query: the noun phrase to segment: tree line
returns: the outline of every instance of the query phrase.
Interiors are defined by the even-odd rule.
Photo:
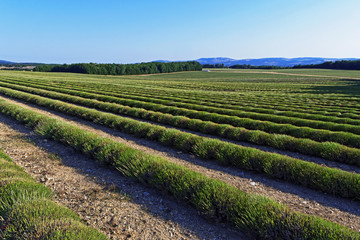
[[[81,73],[88,74],[111,75],[129,75],[146,74],[165,73],[185,71],[202,71],[202,65],[195,61],[189,61],[187,62],[173,62],[167,63],[155,62],[132,64],[106,64],[88,63],[84,63],[56,65],[49,65],[51,64],[37,66],[33,71],[46,72],[64,72]]]
[[[301,65],[296,65],[292,68],[311,68],[330,69],[334,69],[353,70],[360,70],[360,60],[342,60],[340,61],[330,62],[326,62],[319,64]]]

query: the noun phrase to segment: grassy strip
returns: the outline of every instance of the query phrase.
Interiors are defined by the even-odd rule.
[[[245,193],[220,181],[212,179],[181,166],[169,162],[165,159],[136,150],[114,141],[80,129],[74,126],[34,112],[6,102],[1,102],[1,108],[2,112],[33,128],[40,134],[71,146],[103,163],[111,164],[126,176],[133,177],[144,183],[163,191],[167,191],[179,199],[184,200],[199,210],[203,215],[230,223],[240,228],[253,232],[257,238],[266,239],[360,239],[359,233],[354,232],[340,225],[315,217],[294,212],[280,204],[262,196]]]
[[[327,130],[314,129],[307,127],[299,127],[288,124],[281,124],[264,121],[255,120],[247,118],[241,118],[234,116],[228,116],[215,113],[211,113],[203,111],[199,111],[150,103],[133,100],[123,99],[97,94],[86,93],[72,90],[58,90],[58,91],[86,98],[95,99],[102,101],[110,102],[127,105],[128,106],[143,108],[150,110],[181,116],[186,116],[190,118],[194,118],[217,123],[223,123],[238,127],[244,127],[248,129],[265,131],[271,133],[284,134],[299,138],[308,138],[317,141],[324,142],[328,141],[335,142],[351,147],[360,148],[360,136],[351,133],[343,132],[334,132]],[[1,86],[17,89],[41,95],[47,96],[49,92],[44,90],[4,83],[0,83]],[[63,96],[61,97],[65,98],[68,96]]]
[[[42,105],[72,115],[125,132],[155,141],[185,151],[190,152],[205,159],[213,159],[223,164],[232,165],[242,169],[254,170],[266,174],[270,176],[299,184],[315,189],[339,196],[360,199],[360,175],[340,170],[325,167],[312,163],[277,154],[264,152],[256,149],[244,147],[234,144],[186,133],[176,130],[124,118],[111,114],[72,105],[53,100],[43,98],[36,96],[29,96],[28,99],[33,98]]]
[[[161,105],[166,106],[174,106],[178,108],[184,108],[189,110],[204,111],[211,113],[219,114],[230,117],[231,116],[235,116],[241,118],[248,118],[254,120],[268,121],[272,123],[286,124],[290,124],[296,126],[304,127],[308,127],[316,129],[323,129],[333,131],[342,131],[356,134],[360,134],[360,126],[357,126],[348,124],[328,122],[323,121],[315,120],[304,119],[296,117],[291,117],[275,115],[267,113],[259,113],[251,112],[240,110],[234,110],[209,106],[205,106],[198,103],[187,103],[179,102],[171,100],[164,100],[148,97],[144,97],[125,94],[116,94],[116,99],[131,99],[135,101],[139,101],[147,103],[152,103]],[[37,85],[31,84],[35,87],[39,87],[46,88],[50,90],[58,91],[63,92],[65,88],[60,88],[54,87]],[[97,99],[104,100],[102,96],[106,95],[107,99],[109,94],[105,93],[101,93],[97,92]],[[79,91],[84,94],[84,89],[68,91],[76,91],[77,96]],[[87,89],[86,92],[90,92]]]
[[[75,239],[91,239],[95,240],[102,239],[107,239],[107,237],[96,230],[83,224],[78,216],[73,212],[68,209],[57,204],[51,200],[52,194],[51,190],[43,185],[38,183],[26,173],[24,172],[22,168],[13,163],[7,155],[0,151],[0,239],[66,239],[70,240]]]
[[[64,100],[70,102],[111,112],[149,120],[173,126],[201,132],[239,141],[244,141],[260,145],[267,145],[279,149],[299,152],[305,154],[324,158],[328,160],[347,163],[348,164],[360,166],[360,150],[348,147],[332,142],[318,142],[308,139],[301,139],[285,135],[271,134],[261,131],[255,131],[224,124],[218,124],[206,121],[192,119],[185,117],[144,110],[139,108],[130,108],[126,106],[82,98],[74,96],[40,90],[35,90],[32,92],[53,98]],[[55,102],[57,101],[26,93],[0,87],[0,93],[45,107],[70,114],[93,121],[99,119],[100,113],[89,114],[82,113],[86,110],[76,106],[70,106],[66,104]],[[104,124],[111,127],[121,128],[114,125],[110,122],[104,121]]]

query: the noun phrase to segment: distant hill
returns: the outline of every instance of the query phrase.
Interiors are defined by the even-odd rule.
[[[23,66],[33,66],[42,65],[45,63],[41,63],[27,62],[13,62],[4,60],[0,60],[0,65],[4,65],[15,66],[15,65],[20,66],[18,65]]]
[[[154,62],[167,63],[171,62],[173,61],[165,60],[154,60],[156,61],[151,61]],[[181,61],[180,60],[180,62],[181,62]]]
[[[5,64],[3,65],[12,64],[17,64],[14,62],[7,61],[3,60],[0,60],[0,64]]]
[[[290,58],[271,58],[249,59],[244,59],[238,60],[229,58],[219,57],[214,58],[202,58],[195,60],[202,64],[223,64],[226,66],[238,65],[237,64],[241,65],[245,64],[255,66],[271,66],[290,67],[301,64],[302,65],[319,64],[330,61],[347,60],[358,60],[355,58],[316,58],[312,57]]]

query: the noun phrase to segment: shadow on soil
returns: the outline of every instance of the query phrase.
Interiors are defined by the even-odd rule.
[[[255,181],[283,192],[293,194],[305,199],[308,201],[315,201],[325,206],[333,207],[345,212],[360,216],[360,203],[354,200],[333,196],[309,189],[305,187],[275,179],[270,178],[265,175],[250,171],[246,171],[232,167],[224,167],[214,162],[202,160],[186,153],[180,153],[176,150],[148,140],[135,137],[131,135],[118,132],[112,129],[97,125],[93,123],[52,111],[48,111],[71,121],[76,121],[80,123],[97,129],[105,132],[113,136],[122,138],[129,141],[133,141],[137,144],[163,152],[170,156],[213,170],[222,172],[234,176],[249,179],[248,185],[252,185],[250,182]],[[23,133],[27,134],[31,131],[13,121],[13,122],[10,126]],[[132,184],[136,184],[146,192],[153,192],[152,196],[159,195],[159,191],[144,187],[140,184],[131,180]],[[94,161],[89,159],[88,163],[84,165],[87,167],[91,161],[91,165],[96,165],[95,170],[101,167],[105,171],[109,170],[109,166],[101,166]],[[124,178],[120,173],[113,169],[111,170],[113,174],[108,174],[117,176],[108,180],[112,183],[116,182],[116,178]],[[65,165],[77,168],[78,165],[71,162],[67,162],[65,157],[63,161]],[[53,150],[53,148],[41,145],[41,141],[35,142],[49,151]],[[144,204],[142,198],[138,199],[133,199],[133,201],[139,204]],[[64,146],[51,140],[53,145],[59,145],[59,150],[64,149]],[[95,171],[90,173],[98,177],[96,173],[101,171]],[[66,147],[69,151],[73,151],[71,147]],[[168,214],[163,215],[164,219],[167,219]],[[83,173],[84,169],[79,168],[78,170]],[[169,195],[163,195],[163,197],[169,198]],[[4,118],[0,115],[0,122]],[[155,211],[157,215],[162,213]],[[57,152],[60,156],[65,155]],[[122,186],[119,187],[126,192]],[[196,232],[191,226],[190,229]],[[127,177],[125,181],[130,181]],[[37,138],[41,138],[39,135]]]
[[[200,239],[214,239],[220,235],[225,239],[229,239],[233,240],[240,239],[252,239],[252,236],[239,231],[223,223],[219,223],[203,217],[194,209],[165,193],[142,184],[133,179],[124,176],[111,166],[104,166],[89,158],[79,153],[77,153],[70,147],[51,140],[44,141],[43,137],[33,133],[31,129],[25,127],[14,120],[6,116],[0,115],[0,122],[5,124],[20,133],[33,144],[45,150],[50,153],[60,157],[63,165],[74,168],[80,174],[88,177],[89,181],[94,181],[104,186],[105,189],[115,184],[120,193],[130,197],[130,201],[141,206],[143,210],[155,217],[161,218],[165,221],[172,221],[187,229]],[[192,222],[186,220],[191,216]],[[71,117],[68,117],[69,120],[75,120]],[[71,155],[71,160],[67,157]],[[197,224],[193,224],[195,220]]]
[[[247,184],[251,185],[252,181],[258,182],[282,192],[296,195],[308,201],[316,201],[322,205],[332,207],[355,215],[360,216],[360,202],[354,200],[333,196],[280,180],[270,178],[265,175],[254,172],[237,169],[233,167],[224,167],[214,162],[202,160],[186,153],[182,153],[176,150],[152,141],[135,137],[133,135],[121,133],[109,128],[98,125],[91,122],[80,119],[30,104],[26,105],[43,110],[71,121],[75,121],[79,123],[96,129],[102,131],[115,137],[120,137],[128,141],[132,141],[140,145],[165,153],[169,156],[204,167],[208,169],[217,171],[237,177],[244,178],[249,180]],[[140,198],[132,198],[132,201],[138,204],[145,205],[147,210],[152,214],[163,218],[167,220],[171,211],[169,207],[160,210],[156,209],[151,211],[152,203],[144,203],[144,197],[146,200],[148,192],[153,197],[158,197],[157,201],[169,198],[168,206],[174,206],[180,202],[166,194],[160,192],[149,187],[145,187],[137,182],[124,177],[120,173],[108,166],[101,166],[94,161],[87,158],[89,160],[84,164],[86,169],[79,168],[78,165],[63,159],[64,164],[77,169],[80,173],[84,173],[90,166],[94,166],[95,171],[90,173],[107,181],[107,182],[116,184],[117,179],[121,179],[131,185],[130,188],[137,187],[142,190],[139,191]],[[31,131],[13,120],[9,121],[8,118],[0,115],[0,121],[6,120],[11,127],[20,132],[27,134]],[[199,215],[195,210],[193,213],[185,213],[190,207],[184,204],[183,206],[185,217]],[[52,152],[53,148],[45,146],[39,140],[35,143]],[[195,226],[188,225],[182,226],[196,233],[197,229]],[[53,145],[57,145],[60,151],[64,146],[53,141],[48,141]],[[101,169],[108,173],[109,181],[106,175],[98,175]],[[239,235],[234,239],[239,239],[240,234],[232,229],[225,230]],[[299,202],[294,202],[295,205],[301,205],[302,209],[306,207],[299,199]],[[126,188],[118,184],[119,188],[126,193]],[[184,223],[175,219],[171,219],[181,225]],[[73,151],[70,147],[66,147],[67,151]],[[30,136],[33,137],[43,139],[39,136]],[[59,152],[54,154],[64,155]],[[24,102],[16,100],[21,103]]]

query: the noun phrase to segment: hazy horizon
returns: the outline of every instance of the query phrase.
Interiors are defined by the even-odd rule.
[[[308,57],[339,58],[360,58],[360,47],[355,40],[360,38],[360,31],[357,31],[360,21],[356,10],[360,8],[360,2],[353,0],[286,1],[282,0],[267,1],[261,0],[248,2],[231,0],[219,1],[155,1],[120,1],[106,0],[101,2],[95,1],[47,1],[41,0],[24,2],[4,0],[0,2],[0,10],[4,21],[0,43],[0,59],[15,62],[66,63],[86,62],[109,63],[126,63],[145,62],[157,60],[192,60],[200,58],[223,57],[238,59],[251,59],[281,57],[287,58]]]

